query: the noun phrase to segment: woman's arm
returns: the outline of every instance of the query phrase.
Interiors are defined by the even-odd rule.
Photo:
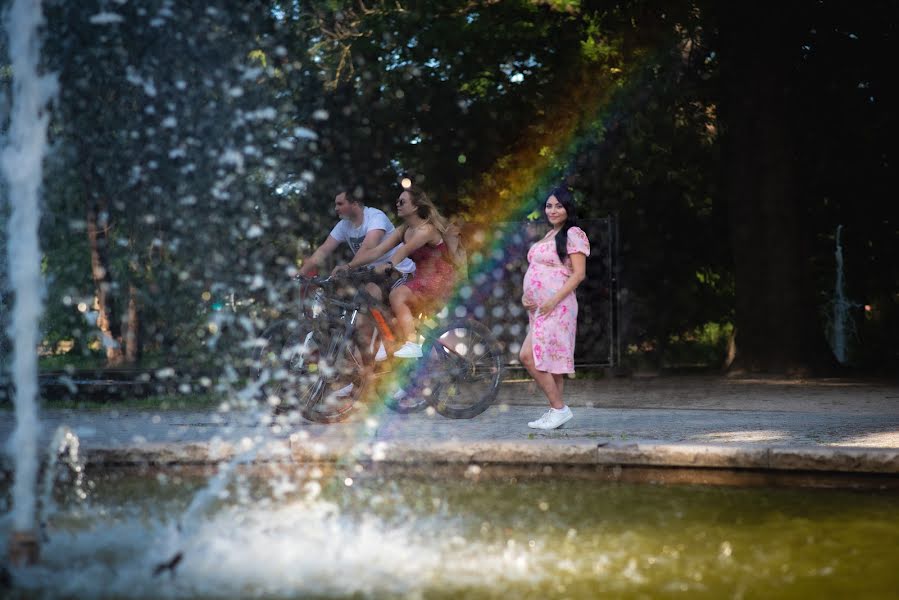
[[[579,252],[569,254],[572,273],[563,285],[555,295],[538,308],[537,315],[549,314],[561,300],[574,291],[585,278],[586,274],[586,255]]]
[[[376,260],[385,254],[391,249],[398,245],[402,240],[403,231],[406,227],[402,226],[394,230],[391,234],[387,236],[376,246],[369,248],[362,246],[347,266],[351,268],[367,265]]]
[[[427,227],[415,229],[409,239],[404,242],[403,246],[397,249],[392,258],[392,263],[397,264],[406,258],[416,250],[432,240],[433,235],[435,231],[432,226],[428,225]]]
[[[436,231],[430,224],[426,226],[418,229],[414,229],[410,238],[404,241],[404,244],[398,248],[391,258],[391,262],[395,265],[398,264],[416,250],[432,240],[435,235]],[[381,269],[380,264],[377,268]]]

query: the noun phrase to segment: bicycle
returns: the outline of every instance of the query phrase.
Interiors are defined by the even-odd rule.
[[[386,380],[389,385],[379,391],[390,409],[403,413],[418,411],[430,405],[441,415],[451,418],[471,418],[483,412],[494,402],[503,374],[502,349],[488,328],[474,319],[440,317],[422,320],[423,357],[417,361],[388,358],[380,367],[374,359],[380,343],[391,348],[398,337],[390,323],[389,309],[364,289],[364,284],[377,278],[370,270],[362,268],[342,277],[316,277],[300,279],[303,288],[297,317],[276,322],[263,333],[258,356],[259,376],[277,414],[297,409],[310,421],[325,423],[340,421],[349,415],[378,379]],[[358,320],[361,314],[368,314],[374,326],[365,339]],[[349,300],[338,297],[336,288],[346,283],[351,287]]]

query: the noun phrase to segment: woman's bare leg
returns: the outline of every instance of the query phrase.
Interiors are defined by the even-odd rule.
[[[413,291],[405,285],[401,285],[391,291],[389,296],[390,304],[399,326],[400,331],[406,341],[417,341],[417,337],[414,325],[414,317],[412,313],[412,306],[416,299]]]
[[[563,400],[564,394],[564,390],[565,374],[553,374],[554,381],[557,388],[560,400],[563,406],[565,404]]]
[[[537,370],[533,354],[532,336],[529,331],[520,349],[519,358],[529,373],[535,380],[547,398],[552,408],[560,409],[564,407],[564,403],[562,400],[561,389],[557,386],[555,376],[549,372]]]

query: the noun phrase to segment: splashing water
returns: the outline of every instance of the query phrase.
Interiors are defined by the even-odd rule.
[[[80,441],[76,434],[67,426],[59,426],[51,442],[48,461],[44,470],[42,490],[40,501],[42,522],[52,515],[56,508],[52,495],[57,474],[57,466],[61,461],[70,470],[74,478],[70,485],[75,496],[79,501],[87,500],[87,493],[84,488],[85,478],[85,463],[79,452],[80,446]]]
[[[37,449],[37,348],[39,343],[38,326],[43,307],[38,236],[39,212],[39,192],[42,176],[42,160],[45,152],[48,120],[47,106],[56,92],[57,84],[55,76],[38,74],[39,51],[38,28],[43,22],[40,3],[32,0],[15,0],[4,20],[8,34],[13,78],[13,97],[7,145],[0,156],[0,163],[8,184],[11,212],[8,230],[9,281],[15,294],[10,331],[14,344],[12,375],[15,388],[16,429],[13,438],[15,453],[15,479],[13,493],[13,514],[15,531],[31,531],[35,525],[35,494],[38,464]]]
[[[196,536],[197,530],[204,522],[204,514],[213,502],[223,497],[226,488],[232,480],[236,467],[243,464],[251,464],[259,452],[259,447],[246,437],[241,443],[243,450],[230,460],[220,466],[216,475],[210,479],[205,488],[195,495],[191,503],[176,524],[169,528],[168,541],[165,550],[166,560],[162,563],[157,563],[156,573],[167,564],[176,566],[184,555],[184,549],[191,539]]]
[[[154,574],[150,566],[170,549],[170,523],[164,515],[143,520],[132,514],[119,521],[100,514],[92,525],[70,531],[56,531],[43,550],[43,562],[18,582],[22,590],[39,596],[47,593],[49,581],[54,589],[50,597],[97,597],[97,581],[103,581],[103,597],[140,598],[156,597],[189,598],[270,597],[274,598],[371,596],[394,597],[418,593],[437,585],[476,581],[484,569],[503,580],[526,577],[537,579],[534,558],[523,544],[494,548],[476,540],[442,539],[436,523],[420,532],[412,525],[388,524],[374,517],[348,518],[336,505],[320,500],[296,500],[270,505],[233,506],[198,520],[191,537],[183,539],[183,558],[176,572]]]
[[[844,365],[849,362],[847,339],[851,335],[857,335],[854,322],[850,313],[851,309],[860,305],[851,301],[846,297],[845,288],[844,261],[841,240],[842,225],[839,225],[836,230],[835,243],[835,254],[836,272],[834,296],[830,303],[831,320],[830,327],[830,339],[833,352],[840,364]]]
[[[470,479],[463,475],[440,480],[360,474],[352,487],[339,489],[314,467],[286,463],[243,472],[211,503],[191,517],[190,534],[180,537],[177,569],[154,570],[157,561],[171,552],[173,522],[183,522],[199,486],[210,485],[186,471],[139,475],[120,471],[98,474],[88,503],[65,502],[49,524],[52,534],[42,549],[41,563],[15,575],[20,598],[442,598],[651,597],[672,595],[726,597],[739,588],[749,597],[805,598],[814,595],[888,597],[895,588],[895,550],[899,528],[895,518],[895,495],[841,490],[804,490],[610,484],[559,479]]]

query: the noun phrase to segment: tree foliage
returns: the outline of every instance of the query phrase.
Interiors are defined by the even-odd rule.
[[[828,319],[832,319],[835,228],[843,224],[846,279],[858,336],[849,340],[854,364],[883,367],[899,363],[891,338],[899,326],[896,205],[889,202],[895,121],[889,51],[895,41],[895,9],[885,1],[863,7],[807,0],[780,12],[749,4],[732,13],[700,0],[668,3],[663,11],[642,1],[421,0],[336,2],[332,0],[188,3],[154,0],[139,3],[47,2],[45,65],[61,77],[45,189],[47,211],[42,230],[50,288],[47,339],[78,339],[84,352],[98,332],[77,306],[93,307],[102,287],[108,284],[120,344],[126,344],[127,306],[137,298],[141,349],[178,362],[223,351],[218,338],[229,325],[249,337],[262,323],[214,309],[243,298],[278,312],[289,299],[284,287],[297,260],[323,239],[330,225],[333,194],[353,181],[363,186],[370,205],[391,207],[398,178],[410,173],[446,210],[476,222],[521,218],[541,201],[550,184],[564,179],[576,189],[584,217],[618,214],[621,225],[622,311],[624,344],[670,363],[672,342],[734,323],[745,368],[787,371],[820,363]],[[98,279],[90,256],[102,248],[109,282]],[[87,236],[92,209],[101,239]]]

